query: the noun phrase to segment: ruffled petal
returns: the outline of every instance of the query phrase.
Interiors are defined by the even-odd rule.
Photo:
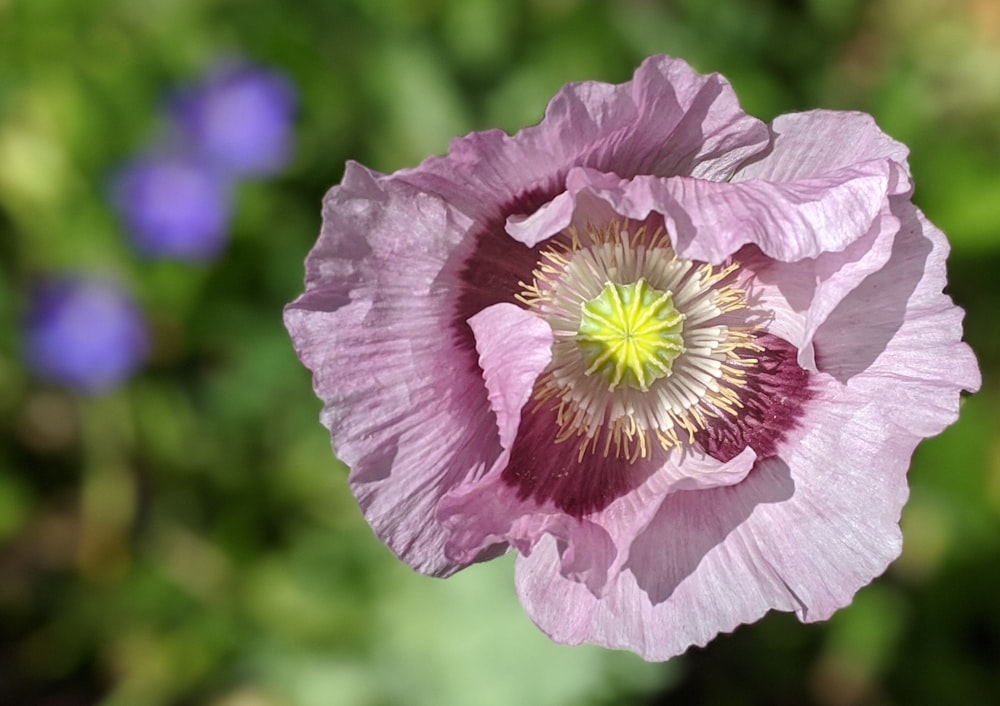
[[[740,181],[759,179],[781,183],[827,175],[845,167],[867,161],[888,159],[902,166],[908,176],[907,159],[909,152],[906,146],[892,139],[880,130],[871,116],[857,112],[816,110],[806,112],[786,114],[778,117],[771,124],[773,141],[770,149],[737,171],[731,180]]]
[[[963,312],[942,291],[946,282],[945,262],[949,249],[946,237],[909,202],[894,203],[894,212],[901,224],[886,265],[870,275],[839,303],[815,335],[817,367],[850,386],[869,388],[872,400],[903,433],[924,437],[938,434],[957,418],[960,390],[977,391],[982,379],[972,350],[961,341]]]
[[[609,570],[617,554],[617,549],[608,532],[598,523],[585,518],[578,518],[519,498],[515,490],[498,476],[494,475],[481,483],[467,485],[448,494],[438,507],[438,518],[450,532],[446,553],[455,562],[468,563],[481,556],[488,556],[495,547],[512,545],[524,556],[530,555],[537,542],[544,536],[550,536],[556,540],[559,574],[583,586],[594,595],[599,595],[607,584]]]
[[[529,215],[514,214],[507,218],[505,226],[506,232],[515,240],[522,244],[532,248],[566,228],[572,221],[574,212],[576,208],[576,194],[571,191],[567,191],[560,194],[544,205]]]
[[[768,257],[790,263],[845,249],[873,229],[897,181],[893,175],[902,170],[895,163],[883,160],[844,167],[831,175],[782,184],[759,181],[720,183],[683,177],[661,178],[640,176],[626,181],[613,175],[580,168],[569,172],[566,194],[544,205],[528,218],[509,219],[507,229],[517,241],[527,244],[540,243],[579,219],[580,202],[588,198],[604,201],[618,216],[644,222],[652,213],[661,214],[677,253],[681,258],[720,263],[746,245],[755,245]]]
[[[650,57],[638,68],[632,81],[621,85],[587,82],[566,85],[549,103],[544,121],[537,127],[518,134],[535,148],[557,157],[566,166],[580,165],[615,173],[624,177],[645,174],[665,176],[683,174],[712,179],[727,179],[738,165],[767,146],[769,139],[766,126],[743,112],[729,83],[718,74],[699,75],[685,62],[663,56]]]
[[[665,659],[775,609],[795,612],[804,621],[823,620],[848,603],[859,588],[881,573],[901,551],[899,516],[908,494],[906,474],[913,451],[921,439],[939,432],[957,417],[960,390],[975,390],[981,382],[973,355],[960,340],[961,313],[942,292],[947,245],[942,235],[910,204],[896,203],[893,211],[902,224],[887,262],[845,297],[816,334],[818,372],[811,377],[812,394],[792,435],[779,444],[776,456],[759,461],[746,480],[736,485],[665,496],[654,517],[630,546],[625,568],[599,598],[581,589],[551,570],[551,547],[543,545],[518,563],[518,589],[528,613],[553,639],[574,644],[585,641],[636,650],[648,659]]]
[[[535,381],[551,360],[552,330],[542,319],[512,304],[500,303],[485,309],[470,319],[485,383],[488,391],[491,408],[496,416],[501,446],[508,451],[512,445],[520,423],[522,409],[530,397]]]
[[[840,252],[829,252],[794,262],[783,262],[769,258],[752,246],[743,249],[737,256],[744,270],[751,274],[750,296],[756,307],[772,312],[768,330],[793,344],[798,350],[797,359],[799,366],[810,371],[816,371],[813,336],[841,301],[869,275],[883,267],[889,258],[900,223],[887,201],[867,232]]]
[[[698,75],[683,61],[661,56],[650,58],[638,68],[632,81],[621,84],[583,82],[566,85],[552,100],[541,123],[510,136],[498,130],[476,133],[454,140],[447,156],[430,158],[414,169],[397,172],[397,178],[441,196],[478,220],[494,218],[498,205],[508,205],[509,213],[519,212],[513,207],[529,192],[546,192],[550,198],[560,192],[565,173],[574,166],[588,166],[625,177],[641,174],[669,175],[684,174],[713,179],[727,179],[741,163],[766,148],[770,138],[766,125],[742,111],[729,83],[718,74]]]
[[[307,263],[307,292],[285,309],[285,322],[301,361],[313,372],[314,390],[324,403],[322,422],[329,428],[335,450],[351,470],[350,483],[366,517],[380,538],[407,563],[422,572],[443,575],[461,568],[444,556],[445,531],[433,520],[436,502],[448,489],[491,468],[501,451],[496,425],[480,370],[448,332],[454,304],[454,254],[469,224],[466,218],[435,197],[419,193],[352,164],[341,187],[333,189],[325,199],[323,232]]]
[[[841,251],[825,252],[813,257],[790,263],[768,258],[759,253],[744,254],[741,259],[743,265],[754,271],[756,283],[754,294],[761,307],[772,309],[776,318],[769,329],[792,342],[799,350],[799,363],[804,369],[815,370],[812,337],[840,301],[867,276],[882,267],[888,259],[900,223],[892,211],[891,201],[909,194],[912,187],[907,163],[908,149],[882,132],[869,115],[863,113],[817,110],[779,116],[772,124],[774,139],[771,149],[759,159],[743,167],[733,176],[733,181],[756,179],[785,182],[827,175],[843,167],[873,159],[889,159],[898,166],[893,175],[897,182],[868,231]]]
[[[532,619],[556,640],[575,644],[585,641],[635,650],[649,660],[663,660],[760,617],[769,610],[795,611],[802,620],[821,620],[849,602],[858,589],[884,570],[902,547],[897,519],[907,494],[905,474],[910,457],[887,426],[872,425],[880,412],[863,399],[846,392],[827,377],[795,443],[787,444],[781,455],[760,461],[745,481],[734,486],[667,495],[653,520],[630,547],[626,568],[599,600],[551,571],[549,553],[541,550],[518,562],[518,591]]]
[[[759,568],[756,549],[733,533],[758,506],[783,501],[792,491],[786,470],[773,461],[761,463],[743,483],[728,487],[668,495],[658,507],[659,511],[630,547],[626,567],[599,599],[553,571],[551,542],[541,543],[530,557],[520,557],[517,564],[517,588],[522,602],[533,621],[556,641],[572,644],[592,642],[610,647],[632,649],[648,660],[663,660],[680,653],[693,644],[703,645],[719,632],[756,619],[772,604],[790,611],[795,603],[777,576]]]

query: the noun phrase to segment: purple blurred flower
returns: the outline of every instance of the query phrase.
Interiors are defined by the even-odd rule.
[[[803,622],[826,619],[899,555],[908,463],[916,444],[957,419],[960,391],[977,389],[981,380],[973,354],[960,340],[962,312],[943,293],[947,241],[912,204],[907,151],[861,113],[818,111],[783,115],[768,126],[742,112],[729,84],[719,75],[700,76],[682,61],[654,56],[624,85],[589,82],[568,85],[554,97],[541,124],[510,136],[494,130],[454,140],[449,154],[388,176],[349,163],[343,182],[325,198],[323,231],[306,264],[306,293],[286,308],[285,321],[300,358],[311,371],[337,453],[352,469],[350,484],[377,535],[418,571],[443,576],[516,547],[518,595],[534,621],[557,641],[628,648],[651,660],[666,659],[774,609],[795,612]]]
[[[296,93],[290,81],[281,73],[240,62],[227,62],[216,67],[203,82],[182,92],[174,103],[174,114],[185,138],[191,142],[197,153],[219,170],[233,176],[266,176],[278,173],[285,167],[291,156]]]
[[[39,287],[30,302],[24,326],[26,361],[39,376],[74,389],[90,393],[100,393],[110,390],[127,378],[140,366],[148,353],[148,333],[144,319],[130,296],[119,286],[103,279],[77,276],[50,280]]]
[[[198,261],[214,258],[226,244],[231,212],[231,188],[228,181],[202,161],[180,154],[148,154],[141,156],[124,166],[115,177],[113,183],[113,201],[137,250],[145,255]]]

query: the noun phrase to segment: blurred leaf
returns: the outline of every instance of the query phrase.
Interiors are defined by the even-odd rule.
[[[444,153],[451,138],[470,131],[470,123],[454,82],[441,58],[430,44],[410,41],[384,45],[378,67],[373,73],[376,96],[384,120],[380,138],[371,143],[374,165],[378,168],[390,170],[416,164],[429,154]]]
[[[388,579],[393,590],[385,592],[374,633],[380,635],[374,657],[380,671],[380,681],[391,704],[454,706],[468,703],[469,694],[476,694],[476,704],[487,706],[523,703],[545,706],[598,703],[609,695],[605,689],[610,673],[626,674],[629,691],[638,695],[661,686],[674,671],[668,666],[644,663],[635,655],[604,650],[593,646],[569,647],[554,644],[529,621],[514,593],[512,570],[513,556],[471,567],[443,583],[406,573],[405,567],[398,567]]]
[[[11,475],[8,469],[0,465],[0,544],[12,537],[20,528],[33,509],[33,504],[30,498],[29,492],[22,482],[15,476]]]
[[[939,227],[945,232],[956,249],[971,253],[980,253],[1000,250],[1000,222],[997,217],[997,206],[1000,202],[1000,158],[997,153],[977,150],[973,143],[962,143],[948,138],[925,142],[912,158],[917,187],[915,199]]]

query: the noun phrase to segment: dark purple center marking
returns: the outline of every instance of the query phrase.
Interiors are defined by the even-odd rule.
[[[632,463],[611,453],[607,458],[600,451],[587,453],[579,461],[579,443],[575,438],[559,443],[553,442],[559,431],[555,411],[548,404],[534,411],[532,401],[524,409],[521,426],[513,445],[510,460],[502,475],[504,482],[515,488],[521,500],[532,499],[542,505],[550,501],[558,508],[569,515],[579,518],[602,509],[641,483],[649,473],[648,465],[642,462]]]
[[[564,512],[578,518],[601,510],[642,483],[662,458],[660,449],[656,449],[652,460],[633,463],[614,454],[587,453],[579,461],[577,439],[555,444],[559,428],[554,410],[547,405],[534,410],[530,401],[524,411],[520,430],[513,446],[509,463],[502,475],[504,482],[516,489],[520,500],[532,499],[541,505],[550,502]],[[796,363],[796,348],[786,341],[770,334],[762,334],[757,340],[766,350],[754,355],[760,362],[746,371],[746,384],[740,390],[743,407],[737,417],[723,413],[705,430],[696,433],[695,440],[708,454],[726,463],[750,445],[762,459],[776,455],[778,445],[797,424],[804,404],[813,394],[809,386],[809,374]]]
[[[532,273],[545,246],[543,242],[534,248],[529,248],[510,237],[504,229],[508,216],[519,214],[531,214],[563,190],[561,180],[546,188],[540,187],[527,190],[498,210],[496,216],[488,220],[470,234],[471,248],[462,255],[462,263],[458,272],[460,286],[456,302],[453,328],[461,347],[475,354],[475,340],[467,321],[475,314],[492,305],[503,302],[516,303],[515,295],[521,291],[520,281],[531,281]],[[477,358],[472,361],[478,366]]]
[[[740,391],[740,399],[744,406],[735,417],[720,411],[720,418],[713,420],[708,429],[695,433],[696,442],[710,455],[722,462],[730,461],[749,445],[761,459],[776,455],[778,445],[797,424],[804,404],[813,394],[809,386],[809,374],[797,364],[797,349],[787,341],[771,334],[761,334],[756,341],[766,350],[753,354],[760,362],[746,370],[746,384]]]

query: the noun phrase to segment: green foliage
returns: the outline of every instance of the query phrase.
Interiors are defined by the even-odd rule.
[[[996,271],[1000,265],[1000,102],[994,26],[976,14],[981,3],[956,3],[945,22],[933,3],[863,2],[526,0],[348,0],[278,3],[259,0],[0,0],[0,703],[46,704],[266,706],[655,703],[656,694],[685,703],[933,704],[997,693],[1000,620],[995,601],[1000,520],[1000,458]],[[805,626],[776,615],[666,665],[646,665],[629,654],[553,645],[528,622],[517,603],[507,559],[440,582],[410,573],[372,536],[346,487],[346,469],[333,459],[307,373],[298,365],[281,325],[281,307],[301,290],[302,262],[319,229],[319,201],[351,158],[388,172],[445,150],[451,136],[490,126],[512,131],[538,120],[551,93],[568,80],[625,80],[644,55],[672,53],[730,77],[748,110],[766,119],[788,110],[824,107],[866,110],[912,148],[918,202],[953,240],[953,295],[969,312],[969,337],[981,356],[987,384],[955,427],[919,450],[912,472],[913,498],[903,519],[907,545],[901,562],[826,626]],[[216,263],[197,267],[144,261],[134,256],[108,203],[108,174],[162,128],[159,110],[170,91],[194,79],[216,57],[237,54],[288,73],[300,91],[296,157],[284,175],[241,186],[229,247]],[[155,351],[144,371],[125,388],[102,399],[81,399],[32,378],[23,366],[17,329],[28,285],[42,274],[67,270],[112,272],[131,284],[154,327]],[[957,583],[970,587],[959,601],[946,599]]]

